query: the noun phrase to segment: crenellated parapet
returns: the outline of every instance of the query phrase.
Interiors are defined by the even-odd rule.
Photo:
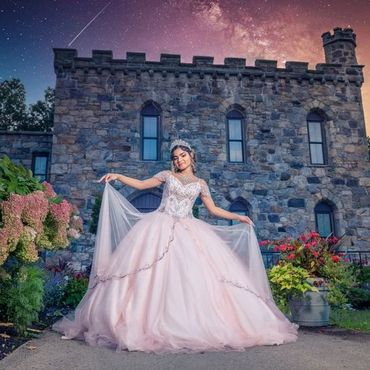
[[[207,74],[215,79],[228,79],[233,76],[239,79],[259,79],[263,81],[268,79],[277,81],[284,78],[286,81],[295,80],[299,82],[307,81],[311,84],[318,83],[353,83],[360,87],[363,82],[362,65],[344,65],[340,63],[325,63],[317,64],[315,69],[309,69],[308,62],[287,61],[284,68],[278,68],[276,60],[257,59],[253,66],[246,66],[246,59],[228,57],[224,59],[224,64],[214,64],[214,58],[209,56],[194,56],[191,63],[182,63],[180,54],[160,54],[160,61],[147,61],[145,53],[127,52],[126,59],[113,59],[112,51],[92,50],[92,58],[78,57],[77,50],[73,49],[54,49],[54,65],[56,74],[83,72],[88,73],[94,70],[98,74],[105,73],[113,75],[120,72],[124,74],[134,73],[138,77],[143,73],[148,73],[150,77],[159,72],[163,77],[173,74],[176,78],[183,74],[189,78],[196,75],[203,79]]]
[[[356,35],[351,28],[342,28],[338,27],[333,29],[333,33],[326,32],[322,35],[323,45],[325,53],[325,57],[326,63],[339,63],[343,65],[357,65],[357,60],[355,51],[356,45]]]

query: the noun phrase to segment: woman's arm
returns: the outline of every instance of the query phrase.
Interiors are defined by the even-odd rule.
[[[140,180],[119,174],[113,173],[108,173],[99,179],[98,182],[103,182],[101,181],[109,182],[113,180],[117,180],[124,184],[139,190],[142,190],[151,188],[159,186],[162,182],[159,178],[155,177],[150,178],[145,180]]]
[[[248,216],[242,215],[227,211],[221,208],[216,206],[213,200],[210,196],[201,195],[201,199],[203,203],[209,212],[214,216],[231,220],[236,220],[240,222],[246,223],[250,225],[254,226],[254,224],[250,218]]]

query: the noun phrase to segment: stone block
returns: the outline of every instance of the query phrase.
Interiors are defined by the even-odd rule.
[[[214,57],[206,56],[193,56],[193,64],[196,66],[202,67],[205,66],[211,66],[213,65]]]
[[[246,65],[246,59],[244,58],[233,58],[229,57],[224,59],[224,65],[231,68],[244,68]]]
[[[160,62],[165,65],[176,66],[180,65],[181,61],[181,55],[177,54],[161,54],[160,57]]]
[[[305,199],[299,198],[292,198],[288,200],[288,207],[297,208],[305,208]]]

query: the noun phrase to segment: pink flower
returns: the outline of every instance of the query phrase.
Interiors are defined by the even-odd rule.
[[[39,191],[34,192],[29,194],[23,197],[24,202],[24,206],[21,217],[23,222],[28,225],[32,227],[40,234],[43,230],[43,223],[45,219],[48,212],[48,201],[43,192]]]
[[[58,224],[68,225],[68,224],[70,220],[71,211],[71,207],[69,203],[65,200],[62,201],[62,202],[58,204],[52,203],[50,205],[50,213],[54,221]]]
[[[44,192],[47,197],[52,199],[57,197],[57,195],[54,190],[51,184],[45,181],[41,184],[44,186]]]
[[[269,240],[263,240],[259,242],[260,247],[261,246],[265,246],[271,243],[270,242]]]

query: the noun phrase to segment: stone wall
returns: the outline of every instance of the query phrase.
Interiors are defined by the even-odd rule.
[[[52,144],[52,133],[38,132],[18,132],[0,131],[0,158],[4,155],[8,156],[17,163],[22,163],[26,168],[31,169],[32,163],[32,154],[38,152],[45,152],[50,153],[51,158]],[[49,161],[49,168],[50,166],[50,159]]]

